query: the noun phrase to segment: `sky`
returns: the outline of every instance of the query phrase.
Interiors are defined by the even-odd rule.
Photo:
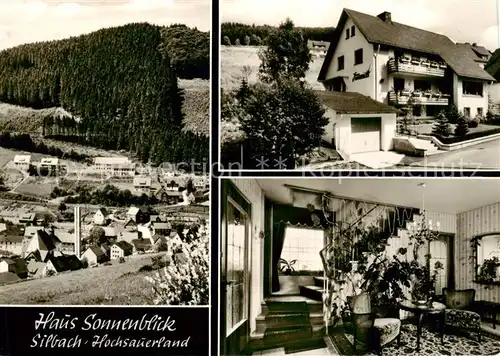
[[[26,43],[66,38],[72,36],[88,33],[102,28],[118,26],[133,22],[147,22],[158,25],[168,25],[174,23],[181,23],[206,31],[210,30],[211,18],[211,0],[0,0],[0,50]]]
[[[455,42],[467,42],[480,44],[493,51],[499,47],[497,15],[497,4],[500,0],[307,0],[221,0],[220,18],[222,22],[235,22],[277,25],[289,16],[297,26],[323,27],[336,26],[343,8],[347,8],[374,15],[387,11],[392,12],[392,20],[401,23],[446,35]]]

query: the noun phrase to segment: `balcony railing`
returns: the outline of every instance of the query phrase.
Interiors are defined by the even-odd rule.
[[[448,105],[450,96],[449,94],[435,93],[423,93],[397,92],[391,91],[388,96],[389,100],[389,104],[394,105],[404,105],[408,104],[409,99],[412,98],[414,99],[414,104],[427,105]]]
[[[425,61],[419,61],[404,59],[400,59],[390,58],[387,65],[389,73],[399,73],[419,75],[425,76],[440,77],[444,77],[447,65],[443,63],[434,62],[423,60]]]

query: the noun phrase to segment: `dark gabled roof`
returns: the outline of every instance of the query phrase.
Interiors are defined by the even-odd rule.
[[[66,255],[63,257],[67,260],[66,261],[69,266],[70,270],[77,270],[81,268],[82,266],[82,264],[78,257],[75,255]]]
[[[134,247],[129,243],[123,240],[121,240],[116,242],[115,242],[114,246],[115,245],[124,250],[131,249]]]
[[[318,91],[316,93],[323,104],[341,114],[369,114],[400,113],[400,110],[372,99],[359,93],[351,92]]]
[[[493,78],[486,72],[473,60],[468,57],[464,58],[464,51],[446,36],[402,24],[394,21],[386,22],[375,16],[344,8],[334,34],[318,78],[319,82],[325,80],[327,70],[336,49],[336,46],[343,32],[345,23],[348,17],[353,21],[356,26],[369,42],[394,47],[430,54],[438,55],[449,65],[454,72],[461,76],[486,80],[493,80]]]
[[[152,248],[151,241],[148,239],[135,239],[131,241],[134,246],[136,250],[148,250]]]
[[[101,212],[103,216],[107,216],[107,212],[105,208],[100,208],[96,210],[96,213],[100,211]]]
[[[88,250],[92,251],[95,255],[97,257],[99,257],[105,255],[105,253],[101,247],[94,245],[88,247]]]
[[[66,271],[71,269],[71,266],[68,259],[64,256],[56,256],[52,255],[47,259],[52,262],[52,264],[58,273],[59,272]]]
[[[476,44],[472,44],[471,46],[472,50],[476,52],[478,55],[485,56],[491,56],[491,52],[483,46],[480,46]]]
[[[498,80],[500,81],[500,48],[496,50],[495,50],[488,62],[485,66],[485,70]]]
[[[456,46],[467,52],[468,56],[473,60],[479,63],[485,63],[489,60],[488,59],[484,59],[479,56],[490,56],[489,54],[487,55],[482,54],[478,52],[477,48],[473,47],[471,44],[467,43],[457,43]]]
[[[45,230],[39,230],[38,229],[37,234],[34,238],[38,238],[39,244],[39,249],[41,250],[50,251],[55,249],[57,245],[61,242],[58,237],[52,234],[48,234]]]

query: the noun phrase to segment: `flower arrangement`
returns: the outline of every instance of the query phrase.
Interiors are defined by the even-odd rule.
[[[167,246],[168,251],[167,256],[169,260],[163,268],[156,272],[154,277],[146,276],[146,280],[151,283],[154,296],[154,303],[168,305],[204,305],[208,304],[209,294],[209,239],[208,235],[204,234],[197,239],[188,242],[177,240],[167,239]]]

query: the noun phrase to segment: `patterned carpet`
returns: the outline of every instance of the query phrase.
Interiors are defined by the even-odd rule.
[[[500,341],[487,335],[483,334],[481,338],[481,342],[477,342],[477,334],[468,335],[468,334],[459,335],[455,334],[445,334],[443,346],[441,342],[439,333],[430,331],[425,327],[422,328],[420,344],[420,352],[416,353],[416,326],[411,324],[402,325],[401,344],[399,348],[396,340],[385,346],[382,351],[382,355],[386,356],[409,355],[495,355],[500,354]],[[353,339],[352,335],[337,331],[332,334],[332,339],[336,347],[342,355],[353,355],[352,343]],[[357,354],[368,355],[376,355],[373,353],[369,353],[361,347],[358,346]]]

